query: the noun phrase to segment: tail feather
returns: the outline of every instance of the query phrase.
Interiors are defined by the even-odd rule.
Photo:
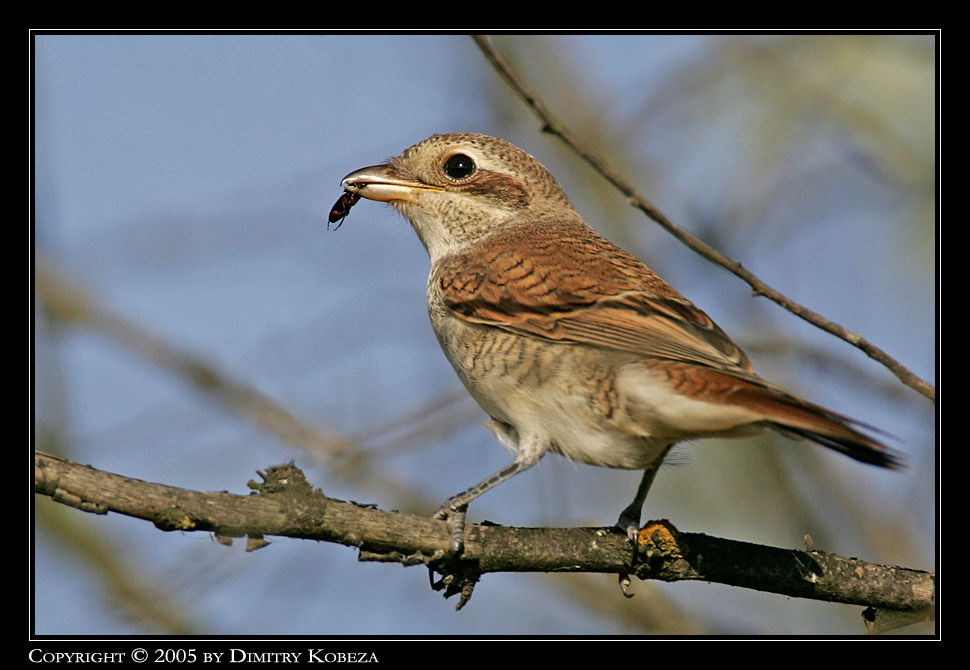
[[[764,415],[765,423],[782,433],[790,434],[812,441],[840,452],[856,460],[883,467],[899,469],[904,466],[902,455],[881,442],[861,432],[858,428],[874,429],[850,418],[801,399],[781,389],[766,384],[760,385],[742,385],[732,396],[732,402],[738,402],[752,408],[757,407]]]
[[[843,437],[833,437],[832,435],[808,429],[786,425],[775,422],[768,422],[774,429],[785,434],[791,434],[812,441],[840,452],[861,462],[894,469],[901,469],[905,466],[901,455],[881,443],[870,439],[858,432],[850,430],[861,439],[855,439],[849,440]]]

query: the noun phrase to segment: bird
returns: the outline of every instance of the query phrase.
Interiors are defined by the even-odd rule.
[[[756,375],[749,357],[707,315],[634,256],[606,239],[586,223],[553,175],[533,156],[505,140],[474,133],[435,134],[382,163],[354,171],[340,181],[344,192],[332,217],[342,218],[360,198],[389,204],[408,220],[428,253],[431,265],[427,287],[427,305],[433,330],[445,355],[469,393],[489,416],[486,427],[514,456],[510,464],[446,501],[433,515],[449,522],[451,554],[460,555],[468,503],[537,463],[548,451],[593,466],[644,471],[635,495],[614,526],[636,545],[643,505],[661,463],[675,444],[700,438],[749,436],[767,428],[828,447],[864,463],[891,468],[902,467],[901,455],[867,433],[875,429],[802,398]]]

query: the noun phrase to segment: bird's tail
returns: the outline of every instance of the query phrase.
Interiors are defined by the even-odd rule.
[[[845,454],[859,461],[879,466],[898,469],[903,467],[902,455],[881,442],[861,432],[862,428],[872,432],[879,432],[874,429],[850,418],[804,400],[779,388],[763,383],[740,384],[732,395],[731,402],[741,404],[751,409],[758,409],[764,416],[764,422],[778,431],[810,440]]]

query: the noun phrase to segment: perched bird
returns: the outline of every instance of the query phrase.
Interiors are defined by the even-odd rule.
[[[640,261],[593,231],[577,212],[552,174],[531,155],[500,139],[475,133],[433,135],[384,163],[354,171],[341,181],[347,195],[388,203],[409,220],[430,256],[431,268],[427,289],[428,310],[438,342],[468,391],[490,416],[487,427],[515,456],[508,466],[449,500],[434,515],[451,521],[453,553],[461,553],[465,511],[470,501],[536,463],[548,450],[590,465],[645,470],[634,501],[621,514],[615,526],[635,541],[643,503],[660,464],[674,443],[698,438],[746,436],[766,427],[813,441],[864,462],[887,467],[899,465],[898,457],[882,443],[860,432],[855,421],[802,399],[756,376],[747,355],[707,316]]]

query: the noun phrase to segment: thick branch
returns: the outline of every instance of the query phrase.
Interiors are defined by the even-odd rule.
[[[861,336],[794,301],[769,286],[744,267],[740,262],[733,260],[676,225],[603,160],[582,145],[562,122],[556,118],[535,93],[531,91],[485,36],[472,36],[475,42],[488,60],[511,88],[543,123],[543,131],[555,135],[628,198],[631,205],[639,209],[693,251],[733,273],[751,286],[754,294],[764,296],[812,324],[850,343],[887,368],[903,383],[935,402],[935,388],[920,378],[887,353]]]
[[[265,546],[264,536],[271,535],[335,542],[360,549],[360,559],[428,565],[443,573],[465,572],[473,583],[479,575],[490,572],[569,572],[634,573],[642,579],[711,581],[798,597],[905,611],[931,608],[936,600],[934,575],[921,571],[874,564],[816,551],[786,550],[677,531],[666,522],[649,523],[641,534],[641,557],[635,561],[628,539],[609,528],[516,528],[491,525],[469,525],[465,535],[465,551],[459,562],[442,561],[451,537],[446,522],[329,498],[309,484],[302,472],[291,464],[267,469],[262,483],[250,482],[251,495],[237,495],[226,492],[198,492],[120,476],[35,451],[35,491],[64,504],[95,513],[114,512],[150,521],[164,531],[210,531],[223,538],[248,536],[248,550]]]

